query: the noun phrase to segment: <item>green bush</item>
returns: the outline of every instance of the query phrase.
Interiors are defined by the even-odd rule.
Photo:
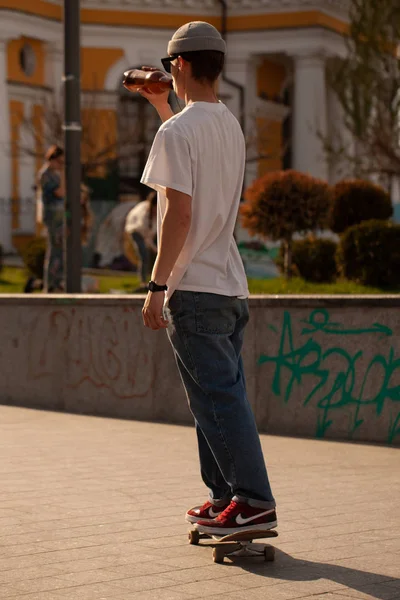
[[[387,220],[393,215],[393,208],[389,194],[382,188],[370,182],[361,180],[345,180],[335,185],[333,189],[333,199],[330,210],[329,219],[329,227],[336,233],[341,234],[349,228],[364,221],[374,220]]]
[[[331,201],[331,188],[326,182],[293,170],[287,170],[269,173],[254,181],[245,193],[245,201],[241,207],[242,223],[244,228],[248,230],[251,235],[257,235],[265,239],[276,241],[281,240],[285,250],[285,265],[284,272],[289,277],[292,272],[292,254],[293,236],[297,233],[305,233],[326,228]]]
[[[2,271],[3,267],[3,248],[1,244],[0,245],[0,272]]]
[[[292,275],[297,275],[308,281],[318,283],[329,283],[335,281],[337,274],[336,256],[337,248],[337,243],[329,239],[322,239],[306,238],[308,239],[294,241],[292,251]],[[281,250],[277,262],[279,268],[283,273],[284,250],[281,246]]]
[[[370,220],[349,228],[342,236],[337,253],[337,262],[340,272],[348,279],[366,285],[382,287],[396,287],[400,285],[400,226],[378,220]]]
[[[21,256],[26,267],[31,275],[32,275],[38,279],[42,279],[43,277],[44,262],[46,249],[46,240],[40,237],[36,237],[25,245],[25,246],[21,251]]]

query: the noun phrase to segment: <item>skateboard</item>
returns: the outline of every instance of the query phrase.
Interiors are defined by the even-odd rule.
[[[197,529],[193,529],[188,532],[189,543],[192,545],[199,545],[200,540],[204,539],[213,540],[205,545],[213,547],[213,561],[216,563],[223,563],[225,557],[236,556],[245,557],[258,556],[262,555],[265,561],[270,562],[274,561],[275,557],[275,548],[268,544],[261,544],[253,543],[253,540],[277,537],[279,532],[272,530],[264,530],[242,531],[224,536],[219,536],[211,534],[201,533]]]

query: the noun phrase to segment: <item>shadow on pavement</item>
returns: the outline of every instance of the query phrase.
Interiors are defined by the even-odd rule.
[[[371,597],[381,600],[395,600],[400,599],[400,579],[398,578],[327,563],[322,563],[294,558],[276,547],[276,555],[275,562],[261,562],[257,559],[247,559],[233,558],[232,563],[226,560],[226,565],[231,564],[240,565],[244,571],[271,579],[278,579],[282,581],[300,582],[309,581],[316,581],[320,579],[326,579],[363,593],[368,593]],[[392,590],[384,586],[379,591],[379,585],[372,591],[365,589],[376,584],[383,584],[391,582]],[[330,592],[340,595],[340,588]]]

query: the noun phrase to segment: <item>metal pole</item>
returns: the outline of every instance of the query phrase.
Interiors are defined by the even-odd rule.
[[[80,0],[64,0],[64,111],[65,153],[66,201],[66,289],[67,293],[79,293],[81,289],[82,252],[81,243],[81,215],[80,194],[81,172],[80,146],[81,142],[80,105]]]

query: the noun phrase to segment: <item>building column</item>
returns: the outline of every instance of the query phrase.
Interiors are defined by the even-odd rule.
[[[19,229],[20,233],[31,234],[35,233],[35,218],[36,208],[34,188],[36,172],[35,174],[36,164],[35,157],[27,153],[26,149],[19,152],[19,179],[20,201],[20,208]],[[33,101],[27,98],[24,103],[24,122],[31,122],[33,115]],[[35,148],[35,141],[34,137],[29,130],[22,132],[25,148],[30,147]]]
[[[11,168],[10,145],[10,116],[7,77],[7,39],[0,39],[0,242],[4,252],[10,252],[12,249],[12,238],[11,231],[12,227],[11,208]]]
[[[235,59],[236,58],[231,59],[227,58],[225,66],[225,71],[224,75],[230,80],[245,88],[246,84],[247,60],[245,58]],[[235,116],[239,119],[240,117],[240,92],[238,88],[224,81],[223,76],[220,77],[219,92],[223,97],[226,97],[226,104]]]
[[[255,115],[257,107],[257,70],[258,60],[256,57],[248,56],[247,57],[228,59],[226,65],[226,77],[244,87],[244,121],[245,129],[244,134],[246,139],[247,153],[249,157],[249,140],[251,137],[255,138],[254,125],[255,127]],[[220,94],[227,97],[226,103],[228,107],[237,118],[240,119],[240,90],[220,79]],[[246,163],[244,182],[244,188],[245,190],[254,178],[254,168],[257,169],[257,163]],[[237,242],[250,239],[248,232],[242,228],[239,217],[235,229],[235,234]]]
[[[321,51],[321,54],[303,55],[294,56],[294,95],[293,118],[293,166],[297,170],[322,179],[327,180],[329,175],[327,161],[323,146],[323,139],[327,134],[327,88],[325,72],[325,57]]]
[[[63,49],[61,45],[53,44],[48,43],[46,50],[46,77],[47,85],[53,89],[55,102],[58,107],[62,107],[62,80],[64,68]]]
[[[259,64],[259,56],[249,56],[238,59],[227,60],[226,69],[226,77],[244,87],[244,115],[246,144],[249,155],[257,152],[256,129],[257,97],[257,68]],[[233,86],[225,82],[221,79],[220,89],[222,94],[230,97],[227,101],[227,105],[236,117],[240,119],[240,91]],[[255,177],[257,170],[257,162],[246,164],[245,186],[248,186]]]
[[[259,110],[258,103],[257,76],[257,72],[261,59],[257,56],[250,56],[247,62],[245,86],[245,129],[247,152],[247,157],[248,161],[246,165],[245,180],[246,189],[258,175],[258,160],[250,161],[257,156],[259,152],[258,129],[257,119]]]

